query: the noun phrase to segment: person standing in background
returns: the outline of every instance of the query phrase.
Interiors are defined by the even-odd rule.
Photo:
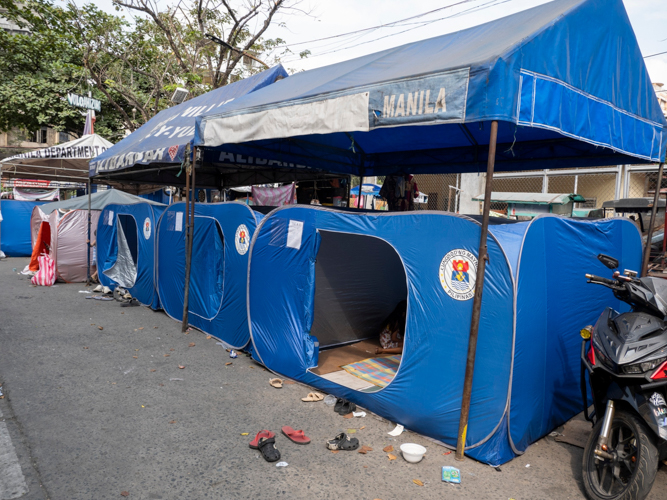
[[[397,176],[387,176],[380,191],[380,196],[386,199],[389,211],[407,211],[414,210],[414,199],[419,196],[418,187],[413,175],[409,174],[404,174]]]

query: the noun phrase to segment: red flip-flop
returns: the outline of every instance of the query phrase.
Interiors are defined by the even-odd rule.
[[[296,444],[305,445],[310,443],[311,439],[306,436],[302,430],[295,430],[289,426],[283,426],[281,430],[285,436]]]
[[[274,438],[276,434],[268,430],[261,430],[261,431],[257,433],[256,437],[249,443],[249,447],[252,449],[259,449],[259,438],[263,438],[267,439]]]

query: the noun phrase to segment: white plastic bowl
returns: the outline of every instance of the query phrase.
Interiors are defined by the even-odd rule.
[[[412,443],[405,443],[400,446],[400,449],[405,460],[411,463],[417,463],[421,461],[423,457],[426,452],[426,448],[420,445]]]

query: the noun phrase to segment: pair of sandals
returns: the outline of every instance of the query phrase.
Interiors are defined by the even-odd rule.
[[[349,438],[346,433],[342,432],[333,439],[327,441],[327,448],[333,451],[341,450],[346,451],[353,451],[359,448],[359,440],[356,438]]]
[[[99,284],[99,285],[95,287],[92,291],[95,293],[101,293],[107,295],[111,294],[112,292],[110,288],[106,286]]]
[[[300,399],[304,402],[317,402],[321,401],[325,398],[322,394],[315,392],[312,392],[308,393],[307,397],[302,398]]]
[[[342,398],[338,398],[334,406],[334,411],[342,416],[347,415],[352,412],[354,412],[357,408],[355,404]]]
[[[281,459],[281,455],[275,444],[275,433],[268,430],[261,430],[249,444],[249,448],[259,450],[264,458],[268,462],[275,462]],[[283,426],[280,431],[289,439],[293,442],[300,445],[306,445],[312,441],[304,434],[303,430],[295,430],[289,426]]]

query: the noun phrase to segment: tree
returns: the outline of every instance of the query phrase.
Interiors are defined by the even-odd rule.
[[[182,0],[175,6],[160,11],[155,0],[114,0],[117,9],[128,9],[133,15],[129,18],[104,12],[91,3],[79,7],[71,0],[61,9],[49,0],[27,0],[20,4],[13,0],[0,0],[0,7],[7,9],[6,16],[30,31],[22,34],[2,32],[0,36],[0,130],[19,126],[33,131],[45,124],[57,129],[82,130],[84,120],[79,110],[69,106],[65,99],[68,92],[91,93],[103,104],[95,129],[112,140],[134,130],[171,104],[169,99],[176,87],[186,87],[192,97],[245,77],[262,69],[243,63],[247,54],[277,62],[282,55],[288,52],[282,39],[264,39],[263,35],[279,14],[304,13],[299,7],[300,0],[233,0],[222,0],[218,5],[212,0]],[[227,47],[218,45],[204,37],[207,32],[227,42]]]
[[[18,4],[11,0],[0,0],[0,7],[6,10],[2,16],[20,26],[21,31],[11,32],[0,29],[0,130],[6,131],[12,128],[34,131],[44,126],[81,133],[85,119],[80,110],[69,105],[66,98],[69,91],[83,93],[89,89],[86,71],[82,64],[80,49],[70,31],[61,29],[70,22],[67,13],[46,1],[32,0]],[[113,136],[121,125],[112,109],[104,102],[96,125],[97,131],[106,136]],[[95,98],[102,97],[98,91],[92,89]]]
[[[298,7],[301,0],[256,0],[242,11],[236,10],[228,0],[216,5],[212,0],[183,0],[176,5],[161,11],[153,0],[115,0],[116,9],[126,8],[135,15],[130,22],[123,17],[107,14],[91,4],[79,8],[70,2],[67,7],[74,34],[83,52],[83,64],[107,102],[117,110],[127,130],[132,131],[171,104],[169,99],[176,87],[186,87],[193,97],[250,75],[262,69],[243,63],[244,54],[266,54],[275,63],[279,61],[280,56],[288,52],[282,39],[262,39],[263,35],[279,13],[303,12]],[[208,33],[224,40],[239,51],[220,46],[206,38]],[[254,32],[249,27],[259,20],[258,27]]]
[[[237,1],[238,7],[229,0],[192,0],[188,3],[181,2],[175,7],[169,7],[165,12],[160,12],[155,0],[114,0],[114,4],[148,16],[163,34],[175,58],[175,63],[185,76],[205,74],[211,88],[217,88],[228,84],[233,77],[239,78],[243,77],[244,69],[238,66],[244,57],[243,52],[253,54],[270,54],[276,49],[284,46],[284,39],[263,39],[262,37],[278,14],[309,13],[300,8],[301,0],[265,0]],[[227,45],[242,50],[236,51],[216,44],[205,38],[205,34],[211,34],[225,41]],[[274,55],[274,62],[278,62],[280,55]],[[256,29],[250,29],[254,22]],[[302,55],[308,55],[306,50]]]

